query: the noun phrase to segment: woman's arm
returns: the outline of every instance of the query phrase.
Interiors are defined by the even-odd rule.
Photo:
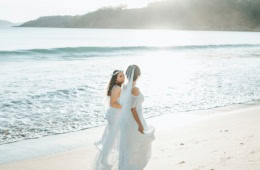
[[[138,125],[138,129],[142,134],[144,129],[139,117],[137,112],[136,109],[137,108],[131,108],[131,111],[134,118]],[[132,93],[134,96],[138,96],[139,94],[140,93],[138,88],[134,87],[132,91]]]
[[[131,111],[134,118],[138,125],[138,132],[139,130],[142,134],[144,129],[142,124],[137,113],[136,108],[132,108]]]
[[[110,101],[110,105],[111,107],[120,108],[121,109],[122,108],[120,104],[118,102],[117,104],[117,99],[120,97],[121,89],[120,87],[114,87],[111,92]]]

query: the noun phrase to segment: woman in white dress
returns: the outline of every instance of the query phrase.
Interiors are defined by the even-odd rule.
[[[104,132],[100,141],[96,142],[95,144],[98,149],[97,155],[96,156],[92,163],[90,168],[93,170],[109,170],[113,168],[118,162],[118,138],[119,123],[121,111],[121,106],[119,103],[119,99],[121,92],[121,86],[124,82],[125,77],[123,71],[119,70],[115,70],[112,75],[107,91],[107,95],[109,98],[109,106],[107,110],[106,115],[107,124],[105,128]]]
[[[119,162],[118,166],[119,170],[143,170],[146,165],[151,157],[151,146],[152,142],[155,138],[154,134],[155,128],[147,123],[143,116],[142,109],[142,104],[144,101],[144,97],[138,87],[136,87],[136,83],[138,79],[141,74],[140,68],[136,65],[130,65],[127,70],[126,73],[128,80],[128,84],[124,87],[120,98],[120,102],[122,105],[122,109],[120,121],[120,130],[119,153]]]

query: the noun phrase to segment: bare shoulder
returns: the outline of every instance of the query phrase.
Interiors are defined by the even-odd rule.
[[[111,93],[112,91],[112,93],[116,93],[116,94],[121,92],[121,87],[117,85],[113,86]]]
[[[135,87],[132,89],[132,93],[134,96],[138,96],[140,92],[139,88]]]

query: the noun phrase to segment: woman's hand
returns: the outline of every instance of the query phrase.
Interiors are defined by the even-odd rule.
[[[142,134],[144,129],[142,125],[139,125],[138,129],[139,133],[140,131]]]

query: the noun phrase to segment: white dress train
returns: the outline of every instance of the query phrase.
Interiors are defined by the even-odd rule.
[[[131,95],[131,108],[136,108],[137,113],[142,124],[144,128],[144,134],[138,131],[138,125],[132,115],[131,114],[126,122],[123,122],[127,125],[125,126],[126,130],[122,132],[124,133],[128,133],[122,137],[126,138],[123,144],[127,146],[120,146],[121,148],[119,155],[120,154],[124,155],[124,158],[120,158],[125,161],[123,161],[119,160],[119,170],[143,170],[146,165],[151,157],[152,152],[152,148],[151,145],[153,140],[155,140],[155,134],[154,136],[155,129],[153,126],[148,124],[144,118],[142,108],[142,104],[144,101],[144,97],[142,93],[140,92],[138,96]]]
[[[118,161],[118,141],[119,135],[118,137],[119,124],[121,109],[112,107],[111,106],[107,109],[106,116],[107,124],[103,133],[102,137],[99,141],[95,143],[95,145],[98,149],[98,151],[95,158],[92,163],[90,169],[93,170],[115,170],[119,168],[117,167]],[[119,104],[119,97],[117,101]]]

